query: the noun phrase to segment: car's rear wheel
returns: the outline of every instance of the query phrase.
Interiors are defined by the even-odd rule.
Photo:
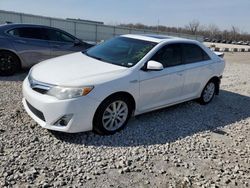
[[[103,101],[96,111],[93,122],[93,128],[96,133],[103,135],[108,135],[113,134],[118,131],[122,129],[127,123],[131,115],[132,110],[130,101],[125,97],[121,96],[114,96],[116,97],[109,98]]]
[[[20,62],[17,56],[11,52],[5,51],[0,51],[0,76],[8,76],[12,75],[17,72],[20,68]]]
[[[215,95],[216,89],[216,83],[213,81],[209,81],[204,88],[202,92],[201,96],[199,100],[202,105],[204,105],[210,103],[213,99]]]

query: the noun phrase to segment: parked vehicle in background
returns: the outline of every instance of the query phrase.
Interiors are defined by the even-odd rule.
[[[102,43],[82,53],[80,52],[56,58],[37,64],[31,69],[29,74],[23,83],[23,104],[28,114],[43,127],[51,130],[67,132],[80,132],[93,130],[100,134],[112,134],[120,130],[125,126],[132,115],[137,115],[186,101],[198,99],[201,104],[207,104],[212,101],[215,95],[219,93],[220,82],[225,64],[224,60],[202,44],[196,41],[171,37],[155,35],[124,35]]]
[[[37,63],[44,60],[74,52],[81,51],[91,47],[93,45],[86,43],[66,32],[59,29],[45,26],[25,24],[5,24],[0,26],[0,75],[11,75],[23,68],[28,68]]]
[[[243,41],[240,41],[236,42],[236,44],[241,45],[243,44]]]
[[[208,38],[204,38],[204,42],[210,42],[210,39]]]

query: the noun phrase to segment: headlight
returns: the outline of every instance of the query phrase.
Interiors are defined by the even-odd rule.
[[[70,99],[86,95],[92,91],[94,87],[92,86],[84,87],[80,88],[76,88],[66,87],[54,86],[56,87],[52,87],[46,94],[53,96],[61,100],[66,99]]]

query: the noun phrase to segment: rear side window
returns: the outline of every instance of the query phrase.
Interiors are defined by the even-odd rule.
[[[182,44],[182,47],[184,59],[184,63],[188,64],[189,63],[193,63],[203,61],[209,60],[210,59],[206,52],[198,46],[194,44]]]
[[[16,28],[9,31],[8,32],[9,34],[17,37],[26,38],[34,39],[47,40],[48,38],[46,34],[47,33],[43,31],[45,30],[41,28],[36,28],[27,27],[23,28]]]
[[[49,40],[54,41],[61,42],[74,43],[75,39],[68,35],[62,32],[56,30],[50,29],[49,31],[48,29]]]
[[[162,63],[164,67],[169,67],[179,65],[182,63],[181,45],[179,44],[170,44],[160,49],[151,59],[152,60]]]

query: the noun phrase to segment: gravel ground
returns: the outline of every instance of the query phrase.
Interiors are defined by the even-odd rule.
[[[146,187],[175,187],[179,188],[198,187],[249,187],[250,181],[250,77],[250,56],[246,53],[232,54],[228,53],[225,57],[228,62],[226,67],[220,95],[210,104],[204,107],[194,102],[189,102],[139,116],[132,119],[124,130],[112,136],[102,136],[96,135],[91,132],[74,134],[54,133],[41,128],[25,113],[21,103],[21,85],[26,73],[21,73],[15,76],[6,78],[0,78],[0,187]]]

